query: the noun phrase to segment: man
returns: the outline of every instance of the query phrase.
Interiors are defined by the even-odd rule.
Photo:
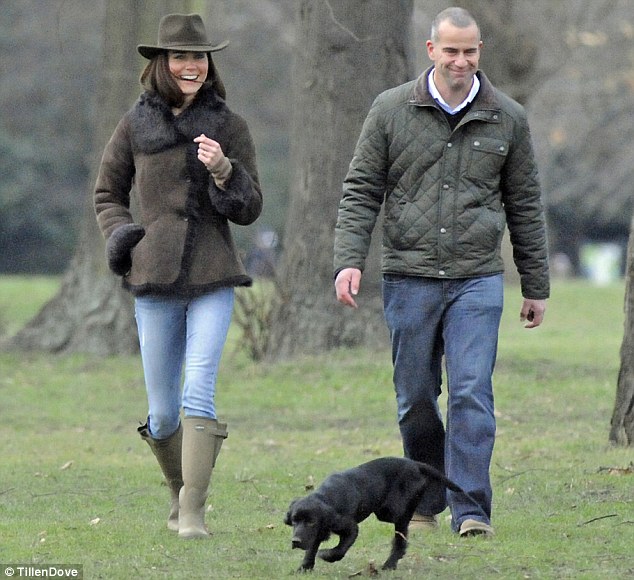
[[[491,523],[492,492],[489,471],[495,435],[492,377],[496,357],[499,325],[503,304],[503,266],[501,246],[504,229],[508,225],[515,263],[520,275],[523,300],[519,318],[531,329],[541,325],[549,292],[549,281],[544,214],[530,134],[524,109],[494,87],[478,67],[482,45],[478,24],[464,8],[448,8],[435,17],[427,50],[433,65],[416,80],[379,94],[366,119],[345,181],[335,234],[335,284],[338,301],[355,308],[369,242],[382,204],[386,206],[383,225],[383,285],[385,318],[390,331],[399,426],[406,456],[440,468],[478,501],[479,506],[438,486],[422,499],[414,519],[430,527],[437,525],[436,515],[450,505],[453,530],[461,535],[493,534]],[[441,390],[441,362],[444,355],[448,386],[446,430],[437,403]]]

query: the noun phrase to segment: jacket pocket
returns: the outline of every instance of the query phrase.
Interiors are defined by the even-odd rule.
[[[430,227],[428,214],[434,206],[434,200],[429,196],[412,189],[408,194],[401,191],[394,190],[391,195],[386,201],[383,225],[384,245],[397,250],[408,250],[420,245],[421,240]]]
[[[397,250],[408,250],[418,245],[421,239],[423,227],[420,213],[414,208],[412,204],[407,204],[403,209],[402,213],[397,217],[390,216],[385,219],[383,228],[385,245]]]
[[[509,147],[508,142],[503,140],[486,137],[472,137],[469,150],[469,158],[467,168],[467,175],[471,178],[481,180],[492,180],[498,178],[507,156]]]

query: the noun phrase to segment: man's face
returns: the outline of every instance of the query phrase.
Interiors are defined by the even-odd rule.
[[[467,93],[471,88],[474,76],[477,71],[482,43],[479,39],[479,28],[474,24],[464,28],[455,27],[450,21],[445,20],[438,26],[438,39],[435,43],[431,40],[427,41],[428,56],[433,61],[435,66],[434,81],[440,92],[461,93]]]

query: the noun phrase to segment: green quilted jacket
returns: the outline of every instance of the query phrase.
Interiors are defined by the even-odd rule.
[[[493,87],[484,74],[479,71],[480,91],[470,110],[453,131],[443,113],[428,92],[427,83],[428,70],[416,80],[386,91],[377,97],[366,119],[345,180],[335,233],[334,272],[349,266],[363,270],[372,232],[384,204],[382,272],[392,274],[454,279],[502,273],[501,242],[506,225],[509,230],[515,264],[520,275],[523,297],[542,300],[549,296],[549,282],[546,235],[540,188],[529,129],[524,108]]]

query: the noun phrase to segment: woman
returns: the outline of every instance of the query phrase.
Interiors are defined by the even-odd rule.
[[[149,61],[140,78],[145,91],[119,123],[104,151],[96,184],[94,202],[98,224],[106,240],[108,265],[135,297],[135,309],[149,408],[147,424],[139,428],[140,436],[149,444],[166,478],[172,497],[167,527],[183,538],[201,538],[210,535],[203,520],[210,477],[223,440],[227,436],[226,425],[217,421],[214,400],[217,371],[231,317],[235,287],[252,283],[239,259],[231,237],[229,222],[247,226],[261,214],[262,202],[253,144],[245,121],[225,106],[225,90],[210,55],[228,44],[211,45],[200,15],[170,14],[160,21],[157,45],[139,45],[138,52]],[[130,212],[130,194],[133,183],[138,203],[138,217]],[[184,366],[184,383],[181,390],[181,374]]]

